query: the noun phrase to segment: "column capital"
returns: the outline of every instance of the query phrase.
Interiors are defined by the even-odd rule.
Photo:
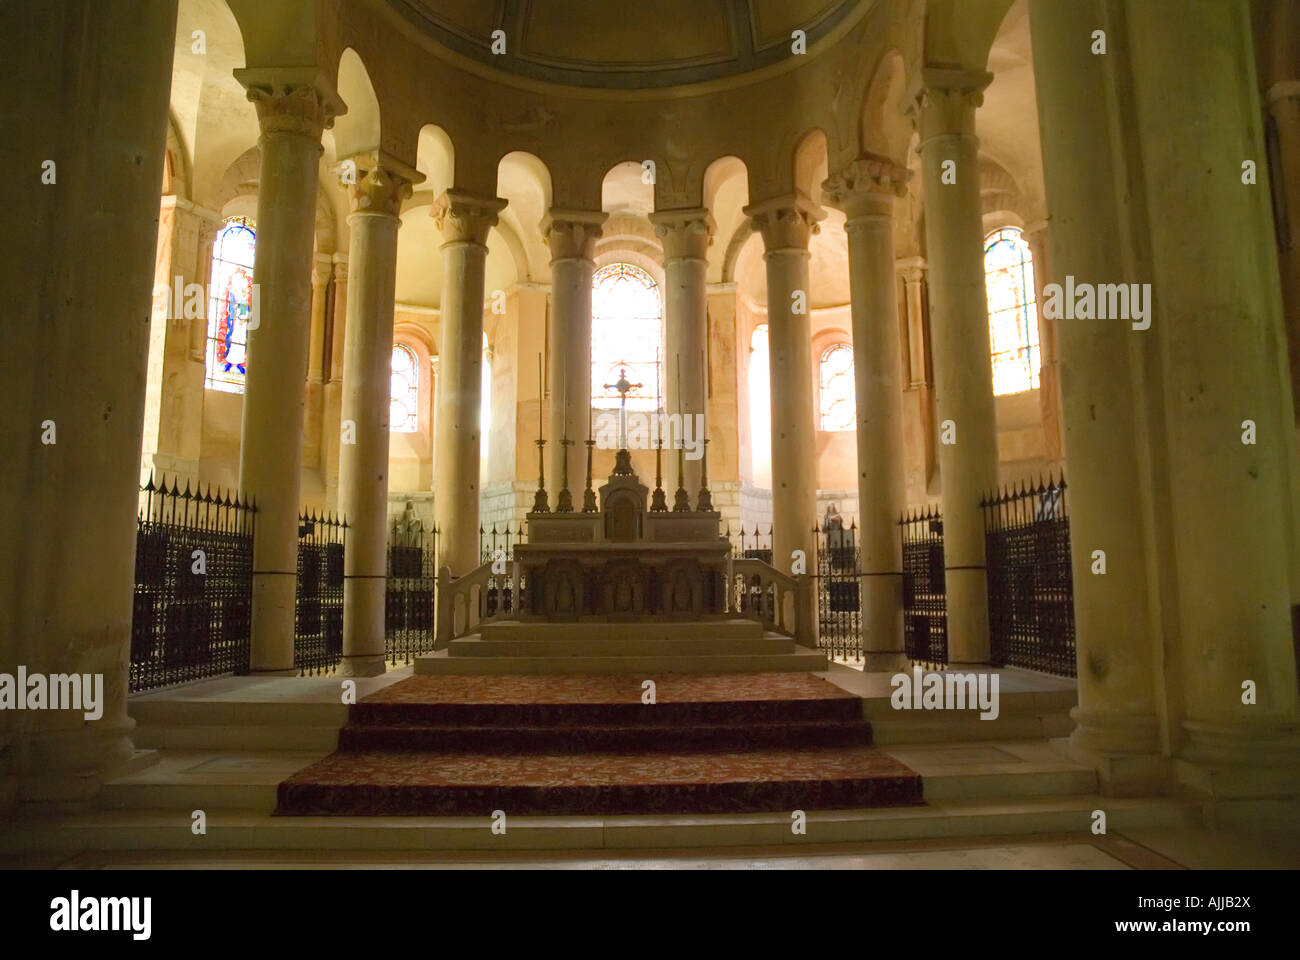
[[[415,185],[424,181],[424,176],[413,168],[380,151],[372,151],[344,159],[336,167],[348,189],[351,213],[384,214],[395,218],[399,216],[402,202],[410,196]]]
[[[849,221],[865,216],[892,216],[893,200],[906,196],[912,174],[909,170],[886,157],[864,153],[822,183],[823,202],[844,212]]]
[[[705,208],[683,209],[659,211],[651,214],[649,218],[663,247],[665,262],[683,259],[705,260],[716,226],[710,212]]]
[[[974,137],[974,111],[983,104],[984,91],[993,79],[992,73],[947,66],[928,66],[921,71],[920,85],[911,108],[920,131],[922,148],[931,138],[947,135]]]
[[[927,267],[925,259],[919,256],[896,260],[895,264],[896,270],[907,283],[919,283],[924,278]]]
[[[569,259],[594,260],[594,247],[608,215],[603,212],[556,209],[549,210],[543,218],[539,226],[544,239],[551,251],[552,263]]]
[[[348,278],[348,260],[346,254],[336,253],[333,256],[333,262],[334,278],[338,281],[346,282]]]
[[[246,89],[248,99],[255,104],[262,135],[299,135],[319,144],[323,131],[332,127],[335,118],[346,113],[347,108],[331,85],[322,78],[314,68],[246,68],[234,70],[235,77]]]
[[[483,196],[464,191],[447,190],[435,202],[431,210],[431,216],[444,237],[444,243],[468,243],[485,247],[489,230],[497,224],[500,211],[507,205],[507,201],[501,198]]]
[[[767,254],[780,250],[796,249],[806,252],[812,235],[820,232],[819,221],[826,217],[825,210],[799,193],[770,199],[744,208],[743,213],[750,218],[754,230],[762,235]]]
[[[326,254],[318,254],[313,258],[312,281],[313,287],[325,287],[334,272],[334,265],[330,256]]]
[[[435,378],[439,375],[440,369],[440,356],[436,354],[430,356],[430,363],[432,374]]]

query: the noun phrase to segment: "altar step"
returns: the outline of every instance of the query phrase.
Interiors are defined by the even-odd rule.
[[[742,620],[703,621],[541,623],[510,621],[483,624],[480,633],[453,640],[448,649],[416,658],[415,673],[426,675],[596,674],[632,673],[650,676],[660,673],[815,672],[827,669],[825,653],[797,646],[789,636],[766,631],[755,621]]]

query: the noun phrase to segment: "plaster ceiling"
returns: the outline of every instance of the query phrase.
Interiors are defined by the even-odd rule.
[[[383,0],[405,20],[438,45],[502,72],[573,86],[639,89],[672,86],[738,76],[789,58],[792,30],[803,29],[809,46],[870,4],[870,0],[655,0],[645,3],[612,3],[607,0]],[[493,54],[493,32],[505,31],[506,53]]]

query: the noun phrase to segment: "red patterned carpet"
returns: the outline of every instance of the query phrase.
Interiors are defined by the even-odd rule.
[[[666,675],[656,679],[656,704],[642,704],[641,678],[621,676],[414,677],[391,686],[353,706],[337,752],[295,774],[279,786],[279,814],[394,815],[488,815],[497,808],[513,814],[590,814],[723,812],[834,808],[922,803],[920,775],[871,748],[871,731],[856,697],[811,674]]]

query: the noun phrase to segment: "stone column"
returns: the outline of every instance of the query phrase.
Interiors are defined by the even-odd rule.
[[[996,486],[998,459],[982,244],[982,225],[975,114],[991,75],[953,69],[925,68],[920,115],[922,161],[935,388],[943,514],[949,660],[953,666],[988,662],[989,635],[983,518],[978,504],[983,494]]]
[[[95,709],[0,710],[0,810],[19,801],[41,805],[85,800],[133,754],[126,708],[139,472],[149,329],[177,3],[53,2],[0,5],[0,32],[8,47],[0,66],[0,116],[4,124],[8,214],[25,227],[11,232],[0,263],[0,288],[14,292],[7,303],[0,368],[6,398],[0,413],[0,446],[7,452],[0,487],[0,671],[12,674],[22,665],[31,674],[82,674],[100,678]]]
[[[438,543],[438,567],[449,566],[454,576],[463,576],[479,566],[478,530],[479,516],[483,325],[485,287],[486,239],[507,201],[451,190],[442,195],[431,212],[446,241],[442,244],[443,280],[440,319],[440,362],[435,467],[435,520],[440,532]]]
[[[1295,420],[1289,373],[1283,356],[1285,337],[1271,202],[1266,190],[1242,182],[1243,160],[1263,161],[1262,109],[1256,83],[1249,3],[1208,1],[1127,0],[1125,10],[1136,129],[1142,131],[1141,169],[1148,214],[1154,307],[1151,330],[1159,347],[1169,484],[1167,501],[1177,562],[1177,618],[1185,696],[1183,758],[1214,766],[1291,767],[1290,796],[1300,784],[1293,765],[1300,753],[1289,575],[1295,560],[1293,441]]]
[[[1030,248],[1034,282],[1034,291],[1040,343],[1039,399],[1045,445],[1046,459],[1053,464],[1060,464],[1064,458],[1060,400],[1057,320],[1043,315],[1044,289],[1052,281],[1048,223],[1039,221],[1026,226],[1024,234]]]
[[[338,111],[333,96],[309,82],[292,84],[266,77],[256,70],[236,71],[256,106],[262,133],[257,219],[258,237],[254,269],[255,292],[260,290],[260,314],[250,324],[240,463],[240,488],[257,502],[253,571],[251,668],[253,672],[292,672],[295,619],[295,596],[305,388],[310,324],[312,257],[322,133]]]
[[[339,462],[339,510],[349,525],[344,564],[343,658],[339,670],[343,676],[372,676],[384,673],[388,466],[389,460],[391,375],[398,231],[401,203],[424,176],[389,158],[372,154],[354,159],[357,175],[349,191],[351,201],[349,259],[353,275],[350,282],[341,415],[344,430]]]
[[[307,439],[304,465],[310,470],[315,470],[321,477],[324,488],[325,466],[326,413],[324,391],[324,369],[325,339],[330,303],[330,280],[334,271],[331,255],[317,253],[313,261],[312,276],[311,313],[305,410],[305,428]],[[337,513],[337,503],[328,508]]]
[[[906,505],[903,454],[901,358],[893,235],[895,198],[906,195],[909,171],[885,158],[864,155],[824,183],[825,202],[845,212],[848,246],[857,423],[857,453],[860,524],[862,622],[866,670],[893,670],[904,664],[902,593],[902,559],[898,520]]]
[[[1158,784],[1162,773],[1154,668],[1152,601],[1159,584],[1149,580],[1145,537],[1150,519],[1144,514],[1139,449],[1147,443],[1134,412],[1145,399],[1135,384],[1129,356],[1136,338],[1149,337],[1122,320],[1073,319],[1058,324],[1063,425],[1069,450],[1068,486],[1079,696],[1071,752],[1098,765],[1106,793],[1127,793]],[[1114,82],[1112,56],[1094,56],[1080,39],[1103,23],[1101,4],[1088,0],[1067,5],[1048,0],[1031,0],[1031,18],[1047,201],[1052,218],[1051,249],[1057,275],[1094,283],[1133,283],[1143,280],[1126,238],[1136,228],[1116,193],[1120,159],[1096,144],[1109,144],[1120,122],[1105,99],[1085,90],[1105,90]]]
[[[826,212],[798,194],[769,200],[744,209],[764,241],[766,270],[770,373],[773,516],[773,563],[784,572],[791,572],[795,551],[802,551],[809,572],[815,572],[816,554],[814,532],[818,522],[816,499],[817,486],[814,395],[812,377],[809,271],[809,241]],[[802,620],[811,629],[802,642],[816,645],[816,596],[810,588],[802,596]]]
[[[1271,170],[1272,189],[1278,196],[1278,206],[1287,214],[1281,226],[1283,235],[1279,235],[1280,263],[1283,285],[1283,299],[1288,321],[1287,328],[1293,397],[1300,393],[1300,79],[1288,79],[1273,84],[1267,92],[1267,109],[1276,140],[1275,169]]]
[[[667,411],[693,418],[706,412],[708,385],[703,365],[708,355],[707,290],[707,252],[715,226],[708,210],[701,208],[654,213],[650,218],[663,245],[665,274],[665,329],[664,378]],[[693,503],[701,491],[702,458],[683,460],[684,487]],[[697,440],[703,439],[693,425],[690,435]],[[676,485],[675,466],[671,473],[673,490]],[[680,384],[678,380],[678,357],[680,361]]]
[[[560,507],[563,447],[560,442],[566,433],[571,443],[567,450],[568,483],[575,509],[581,509],[582,491],[585,480],[586,441],[591,402],[591,320],[594,246],[606,217],[605,213],[552,209],[543,220],[540,228],[551,252],[552,289],[548,376],[550,401],[547,437],[547,481],[551,510]]]
[[[325,380],[322,391],[322,468],[327,511],[338,513],[338,481],[341,432],[343,376],[346,337],[348,274],[348,260],[346,252],[333,255],[333,275],[329,290],[329,324],[325,334],[328,362],[322,361],[322,376]]]

